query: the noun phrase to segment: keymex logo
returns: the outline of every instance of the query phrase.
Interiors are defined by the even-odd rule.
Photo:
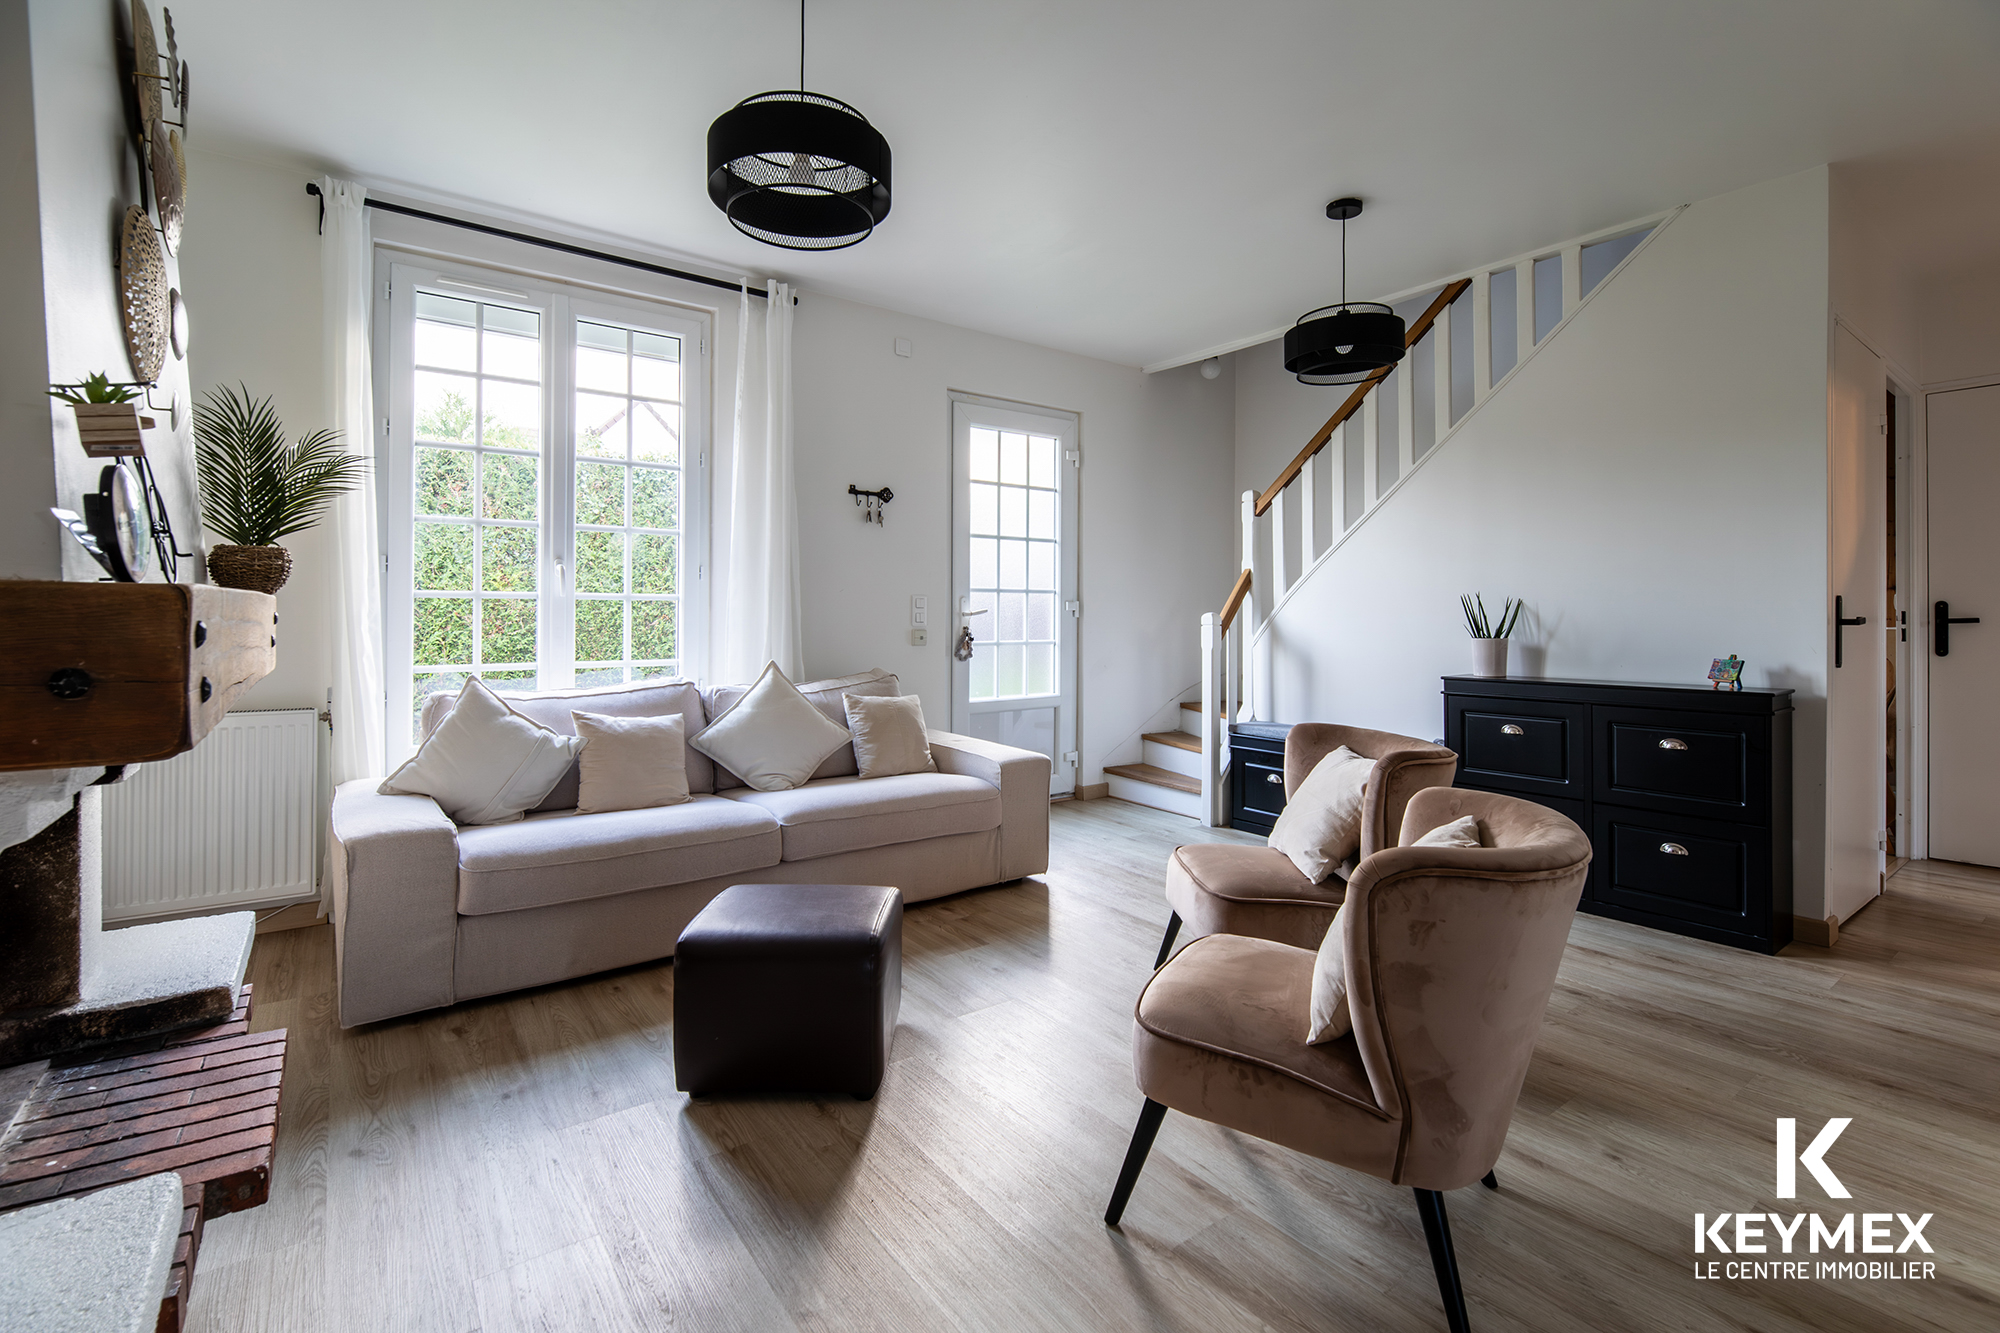
[[[1934,1215],[1927,1212],[1916,1218],[1901,1212],[1847,1212],[1832,1220],[1819,1212],[1736,1212],[1694,1215],[1694,1253],[1738,1256],[1856,1254],[1896,1256],[1915,1250],[1927,1256],[1935,1252],[1923,1233]],[[1930,1280],[1936,1277],[1936,1262],[1915,1259],[1853,1260],[1804,1258],[1792,1259],[1696,1259],[1696,1280]],[[1796,1118],[1776,1119],[1774,1196],[1787,1200],[1797,1198],[1800,1166],[1829,1199],[1847,1199],[1853,1196],[1825,1159],[1854,1120],[1849,1116],[1828,1119],[1802,1152],[1798,1149],[1799,1127]]]

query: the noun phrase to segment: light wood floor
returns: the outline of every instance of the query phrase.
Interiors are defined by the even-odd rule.
[[[252,962],[258,1026],[291,1028],[290,1064],[270,1203],[210,1224],[195,1280],[189,1330],[753,1330],[1440,1330],[1444,1323],[1410,1193],[1180,1116],[1170,1116],[1119,1234],[1099,1221],[1140,1103],[1129,1073],[1130,1010],[1163,928],[1160,867],[1175,842],[1240,836],[1110,800],[1056,806],[1054,868],[1046,877],[911,908],[896,1063],[877,1099],[690,1101],[674,1090],[669,1025],[674,972],[665,963],[346,1033],[334,1024],[331,938],[325,926],[260,936]],[[1580,916],[1499,1171],[1503,1191],[1458,1190],[1448,1206],[1477,1330],[1757,1329],[1766,1331],[2000,1328],[2000,873],[1918,862],[1846,928],[1835,952],[1798,945],[1771,959]],[[1934,1213],[1935,1282],[1696,1282],[1692,1214],[1743,1210]],[[1827,1159],[1855,1197],[1827,1202],[1803,1171],[1797,1203],[1772,1199],[1774,1118],[1795,1115],[1808,1136],[1835,1114],[1855,1119]]]

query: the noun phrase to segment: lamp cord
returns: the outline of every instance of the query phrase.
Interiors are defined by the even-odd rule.
[[[799,64],[799,87],[801,94],[805,92],[804,70],[805,66],[805,0],[800,0],[800,41]]]
[[[1342,232],[1342,307],[1344,311],[1347,304],[1347,251],[1346,236],[1347,220],[1344,216],[1341,220]]]

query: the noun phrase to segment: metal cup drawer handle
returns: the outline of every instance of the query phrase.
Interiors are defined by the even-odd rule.
[[[1265,777],[1265,781],[1270,784],[1282,785],[1283,781],[1283,776],[1278,773],[1268,773]]]
[[[1658,748],[1671,751],[1684,751],[1689,748],[1684,741],[1676,738],[1663,738],[1658,743]]]
[[[1523,728],[1516,724],[1509,723],[1503,725],[1501,729],[1501,734],[1513,736],[1517,736],[1525,734]]]
[[[1662,842],[1659,849],[1662,853],[1677,856],[1688,856],[1690,852],[1683,846],[1673,842]]]

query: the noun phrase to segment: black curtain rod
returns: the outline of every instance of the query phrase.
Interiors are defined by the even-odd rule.
[[[747,285],[505,229],[371,198],[364,198],[365,207],[417,218],[578,256],[602,261],[732,291],[744,291]],[[320,226],[323,233],[325,203],[318,183],[306,184],[306,193],[320,199]],[[767,298],[769,293],[759,288],[746,288],[751,296]]]

